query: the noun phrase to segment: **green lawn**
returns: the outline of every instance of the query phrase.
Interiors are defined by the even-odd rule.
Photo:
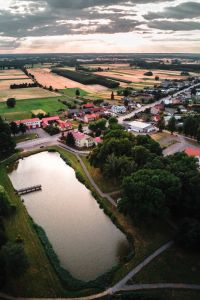
[[[176,283],[185,283],[200,284],[200,257],[199,253],[192,253],[184,251],[176,246],[174,246],[158,257],[147,266],[132,279],[132,283]]]
[[[69,88],[65,89],[59,90],[62,94],[72,97],[75,97],[76,99],[76,90],[79,90],[81,98],[82,96],[86,96],[88,93],[85,91],[79,88]]]
[[[8,121],[17,120],[23,118],[27,118],[31,117],[31,111],[40,109],[43,110],[48,113],[53,114],[51,115],[56,114],[59,109],[66,109],[66,106],[58,101],[58,99],[62,99],[65,97],[61,96],[60,97],[56,97],[44,98],[37,99],[17,100],[16,102],[16,106],[13,108],[8,108],[5,102],[1,102],[0,105],[0,115],[4,116]]]
[[[120,190],[120,187],[118,183],[113,181],[114,180],[109,179],[105,179],[105,178],[100,171],[100,169],[99,168],[95,168],[92,166],[90,164],[88,160],[85,156],[82,156],[82,159],[88,170],[95,182],[99,187],[102,191],[108,193]]]

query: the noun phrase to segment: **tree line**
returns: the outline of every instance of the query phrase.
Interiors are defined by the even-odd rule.
[[[33,88],[38,86],[38,84],[36,83],[23,83],[19,84],[12,84],[10,85],[10,89],[14,89],[29,88]]]

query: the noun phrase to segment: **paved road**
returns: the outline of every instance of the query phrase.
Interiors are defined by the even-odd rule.
[[[192,147],[193,148],[200,149],[200,146],[194,139],[186,137],[182,135],[178,134],[173,134],[178,138],[178,142],[174,144],[163,150],[163,155],[166,156],[171,155],[177,152],[181,152],[188,148]]]
[[[160,100],[155,102],[141,107],[142,108],[137,109],[130,113],[126,115],[120,116],[118,118],[118,122],[121,124],[123,124],[124,120],[128,118],[130,118],[136,115],[137,113],[145,111],[147,108],[151,108],[155,106],[156,104],[160,104],[163,101],[167,100],[172,96],[168,96],[166,97],[165,97],[161,99]],[[187,91],[192,88],[199,85],[199,83],[180,91],[179,91],[173,95],[175,97],[182,93],[183,92]]]
[[[128,285],[122,288],[121,291],[131,291],[142,290],[159,289],[185,289],[200,290],[200,285],[191,284],[177,283],[155,283],[153,284],[140,284]]]

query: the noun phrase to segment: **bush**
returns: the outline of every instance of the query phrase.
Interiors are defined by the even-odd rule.
[[[80,182],[84,184],[85,183],[85,179],[82,174],[78,171],[76,171],[76,177]]]

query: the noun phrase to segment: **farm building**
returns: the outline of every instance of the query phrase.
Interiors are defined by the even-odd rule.
[[[22,124],[27,125],[25,126],[29,129],[34,129],[39,128],[41,127],[41,123],[42,121],[38,118],[33,118],[31,119],[20,120],[16,121],[17,126],[18,125]]]
[[[132,131],[140,133],[149,133],[153,131],[155,131],[155,127],[152,124],[138,121],[131,121],[133,122],[129,122],[125,123],[128,125],[130,131]]]

